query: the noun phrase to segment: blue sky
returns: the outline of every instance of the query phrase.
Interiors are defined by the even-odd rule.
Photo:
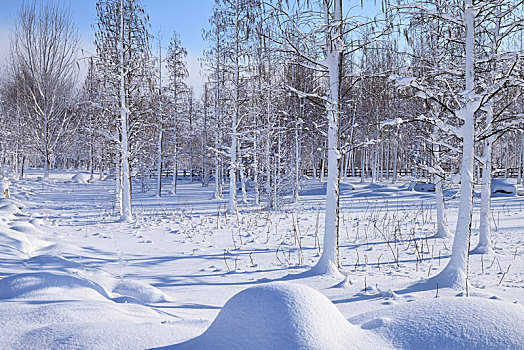
[[[177,30],[181,35],[183,42],[189,50],[193,51],[202,49],[204,44],[201,38],[201,29],[208,26],[208,19],[212,12],[213,0],[144,0],[143,3],[150,18],[150,22],[152,26],[152,33],[156,35],[161,28],[167,41],[173,30]],[[76,25],[81,32],[83,41],[88,42],[92,42],[93,38],[93,32],[91,26],[96,21],[95,0],[51,0],[54,2],[61,2],[72,9]],[[12,19],[16,14],[22,0],[0,0],[0,24],[4,27],[8,26]]]
[[[214,0],[141,0],[150,18],[151,27],[151,33],[156,36],[161,29],[163,41],[163,46],[167,47],[170,38],[174,29],[181,35],[182,44],[188,49],[188,56],[187,61],[190,74],[190,83],[194,86],[197,96],[201,91],[201,82],[200,69],[198,59],[206,45],[201,36],[202,29],[208,27],[208,20],[212,13]],[[76,25],[81,35],[82,47],[89,52],[94,53],[93,41],[94,37],[92,26],[96,21],[95,0],[49,0],[53,2],[61,2],[72,10]],[[16,14],[19,7],[23,0],[0,0],[0,60],[4,57],[8,47],[9,29],[11,23]],[[374,0],[365,0],[364,12],[375,12]],[[349,4],[359,7],[361,0],[345,0],[345,10],[349,9]],[[154,44],[155,53],[158,45]],[[380,0],[377,0],[378,6],[380,6]]]
[[[198,59],[206,45],[201,36],[202,28],[208,28],[208,19],[211,15],[214,0],[143,0],[142,2],[150,18],[150,22],[152,27],[151,32],[155,36],[161,31],[164,47],[167,47],[170,38],[174,29],[180,33],[182,43],[188,50],[188,65],[191,77],[191,82],[195,87],[196,93],[200,92],[199,85],[201,81]],[[95,0],[51,0],[63,3],[72,10],[75,23],[81,35],[82,47],[89,52],[94,53],[93,41],[94,37],[91,25],[96,22]],[[11,23],[17,12],[22,0],[0,0],[0,58],[4,58],[7,50]],[[154,49],[156,53],[158,45],[154,43]]]

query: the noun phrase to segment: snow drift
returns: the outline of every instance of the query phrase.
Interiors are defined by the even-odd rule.
[[[200,336],[189,341],[172,347],[174,349],[272,349],[350,349],[391,348],[388,344],[384,343],[380,338],[349,323],[342,315],[332,302],[321,293],[307,286],[289,283],[272,283],[264,285],[255,286],[239,292],[228,301],[208,329]]]
[[[353,323],[360,324],[363,329],[369,329],[390,340],[396,349],[524,349],[524,307],[519,305],[502,301],[471,297],[465,298],[456,297],[421,300],[377,310],[357,316],[351,319]]]
[[[39,272],[37,273],[26,273],[9,276],[0,280],[0,299],[24,299],[28,298],[42,300],[56,300],[58,296],[62,300],[94,299],[109,298],[106,292],[102,287],[91,281],[82,278],[60,274],[45,272]]]
[[[180,339],[179,335],[171,331],[169,325],[164,324],[165,316],[136,303],[124,303],[113,302],[104,287],[86,278],[68,275],[63,273],[38,272],[11,275],[0,280],[0,302],[0,313],[3,333],[0,337],[0,349],[47,349],[51,348],[62,349],[144,349],[171,343]],[[65,262],[46,256],[32,261],[37,264],[49,263],[61,265]]]
[[[86,184],[90,182],[91,180],[91,175],[86,173],[80,172],[79,172],[72,177],[71,180],[76,183]]]

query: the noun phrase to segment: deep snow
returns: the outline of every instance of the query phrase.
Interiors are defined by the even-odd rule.
[[[237,350],[246,349],[259,350],[268,349],[323,349],[327,350],[348,349],[388,348],[390,345],[375,335],[349,323],[330,300],[317,291],[304,285],[285,282],[263,284],[248,288],[233,296],[224,306],[214,321],[202,335],[178,346],[174,346],[173,349],[209,349],[213,348]]]
[[[324,186],[314,180],[306,180],[298,205],[288,204],[278,213],[241,205],[239,215],[226,214],[227,200],[213,200],[214,189],[180,180],[178,194],[154,198],[154,179],[134,182],[134,207],[136,222],[129,224],[119,222],[114,208],[114,180],[79,183],[71,181],[75,173],[54,172],[49,180],[41,180],[41,172],[32,170],[26,180],[10,181],[10,199],[0,199],[0,333],[0,348],[18,349],[37,348],[141,349],[182,344],[196,344],[210,334],[225,334],[224,343],[244,345],[235,328],[245,326],[258,338],[270,330],[262,320],[294,320],[289,332],[314,326],[323,317],[349,319],[351,323],[336,322],[341,328],[328,340],[343,344],[348,334],[353,344],[385,340],[400,348],[434,347],[443,344],[458,348],[485,347],[524,347],[520,320],[524,299],[524,202],[522,196],[494,197],[492,221],[494,254],[489,256],[473,255],[469,258],[469,288],[467,292],[447,289],[416,283],[439,272],[448,261],[452,239],[431,238],[435,230],[434,193],[411,190],[409,184],[357,184],[357,179],[342,192],[341,209],[340,258],[346,280],[305,274],[318,259],[322,239]],[[447,192],[448,220],[453,231],[456,221],[457,203],[456,192],[451,189]],[[473,222],[472,246],[477,241],[478,218],[477,212]],[[261,303],[258,314],[249,308],[253,297]],[[267,313],[280,302],[288,312]],[[293,283],[276,289],[266,282]],[[205,334],[198,338],[210,325],[222,309],[221,314]],[[275,299],[273,293],[292,296]],[[310,286],[320,293],[296,285]],[[238,323],[247,318],[249,323]]]

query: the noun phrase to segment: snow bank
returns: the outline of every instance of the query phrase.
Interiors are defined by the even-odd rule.
[[[94,282],[81,278],[63,274],[44,272],[39,272],[35,273],[26,273],[11,275],[0,280],[0,299],[24,299],[55,300],[98,300],[109,297],[103,288]]]
[[[201,336],[171,348],[194,349],[314,349],[352,349],[389,348],[388,344],[384,343],[376,336],[350,324],[342,315],[332,302],[318,291],[303,285],[288,283],[274,283],[252,287],[244,290],[232,297],[225,305],[209,328]]]
[[[512,183],[506,179],[495,179],[497,178],[491,180],[491,190],[492,196],[515,196],[517,193],[516,185]]]
[[[66,275],[43,273],[30,273],[11,276],[0,280],[0,309],[2,332],[0,343],[1,349],[119,349],[143,349],[156,347],[187,339],[187,335],[178,332],[165,322],[166,316],[154,310],[132,303],[115,303],[105,297],[103,289],[87,280]],[[9,302],[1,302],[1,299],[9,299]],[[187,334],[195,334],[187,330]]]
[[[86,173],[80,172],[73,176],[71,180],[74,182],[79,183],[85,184],[89,183],[91,179],[91,175]]]
[[[390,340],[395,348],[402,349],[524,349],[524,307],[517,304],[474,297],[462,298],[456,297],[421,300],[377,310],[354,317],[350,321],[360,325],[364,329],[368,329]]]

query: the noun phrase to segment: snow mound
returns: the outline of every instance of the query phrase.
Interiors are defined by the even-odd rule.
[[[100,286],[92,281],[77,277],[61,274],[46,272],[40,272],[36,273],[26,273],[11,275],[0,280],[0,299],[16,299],[63,300],[99,300],[104,298],[109,299],[109,297],[104,289]]]
[[[12,204],[3,204],[5,205],[0,205],[0,218],[6,221],[14,220],[16,218],[14,214],[19,214],[21,213],[20,209],[16,206]]]
[[[330,288],[349,288],[353,283],[349,277],[349,276],[347,273],[345,277],[343,280],[332,287]]]
[[[13,205],[17,207],[21,210],[25,208],[25,206],[21,201],[10,197],[11,198],[5,198],[0,196],[0,206],[8,205],[9,204]]]
[[[89,183],[91,179],[91,175],[86,173],[80,172],[73,176],[71,180],[74,182],[79,183],[85,184]]]
[[[413,186],[413,190],[419,192],[435,192],[435,184],[431,183],[428,183],[418,182]]]
[[[46,226],[46,222],[43,219],[39,218],[33,218],[29,220],[29,223],[35,226],[36,227]]]
[[[389,348],[388,344],[381,342],[380,338],[349,323],[342,315],[332,302],[319,292],[307,286],[289,283],[272,283],[249,288],[238,293],[228,301],[208,329],[200,336],[174,347],[186,349],[288,349],[350,349]]]
[[[63,257],[55,255],[49,254],[41,254],[43,255],[38,255],[25,260],[25,264],[30,267],[40,268],[55,269],[80,268],[82,268],[82,265],[73,261],[71,261]]]
[[[32,224],[28,222],[21,222],[13,225],[9,228],[12,230],[23,233],[28,234],[36,235],[42,232],[38,229]]]
[[[158,289],[148,284],[139,281],[129,280],[123,279],[116,282],[112,290],[113,293],[117,293],[123,296],[133,298],[141,302],[146,303],[153,303],[164,302],[168,299],[165,294]]]
[[[26,235],[20,232],[13,231],[9,230],[0,230],[0,244],[2,247],[2,249],[9,248],[25,254],[29,254],[34,250],[33,245]]]
[[[399,186],[399,190],[411,191],[422,192],[435,192],[435,184],[433,183],[422,182],[415,180],[411,179],[409,182],[403,185]]]
[[[0,349],[89,349],[93,350],[148,349],[180,341],[196,333],[191,329],[182,329],[166,321],[166,315],[161,314],[154,310],[135,304],[119,304],[108,301],[69,301],[65,302],[59,300],[44,302],[18,301],[0,302],[0,313],[2,317],[2,336],[0,336]]]
[[[38,249],[39,254],[62,255],[66,255],[73,256],[71,255],[82,256],[86,252],[80,247],[72,244],[60,242],[61,243],[55,243],[47,245]]]
[[[377,310],[354,317],[350,321],[356,324],[360,324],[363,329],[368,329],[390,340],[395,348],[402,349],[524,349],[524,307],[519,305],[501,301],[470,297],[466,298],[459,298],[455,297],[421,300]]]
[[[355,186],[353,184],[345,182],[340,182],[339,187],[340,191],[351,191],[355,190]]]
[[[505,179],[492,179],[491,184],[491,190],[492,196],[515,196],[517,193],[516,185]]]

